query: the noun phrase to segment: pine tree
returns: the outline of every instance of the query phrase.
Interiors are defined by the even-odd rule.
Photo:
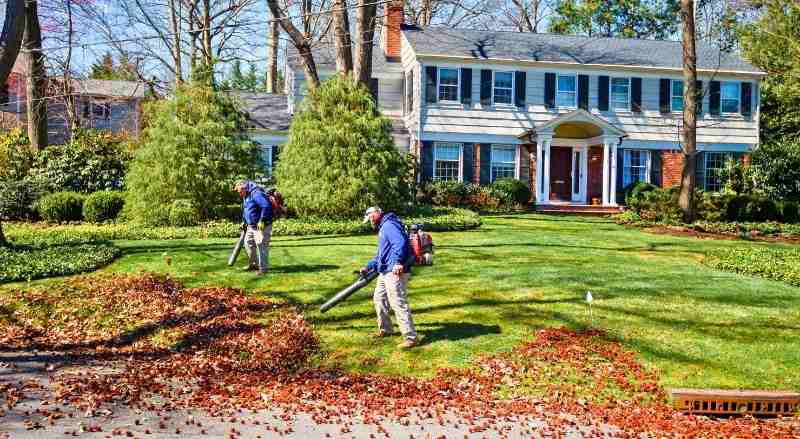
[[[559,0],[549,23],[549,32],[564,34],[573,34],[591,36],[666,39],[675,33],[679,22],[678,13],[680,6],[678,0]]]
[[[379,113],[368,90],[348,76],[338,75],[311,92],[302,103],[302,109],[295,117],[290,128],[289,141],[281,150],[275,174],[279,190],[283,193],[289,208],[302,216],[355,217],[372,205],[378,205],[385,209],[403,208],[411,199],[411,162],[397,151],[390,134],[391,122]]]

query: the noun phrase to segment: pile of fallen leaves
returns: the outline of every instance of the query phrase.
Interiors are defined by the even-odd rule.
[[[104,404],[118,403],[158,410],[179,407],[206,409],[211,414],[234,414],[244,409],[281,408],[288,414],[305,411],[319,424],[342,424],[343,433],[355,417],[377,425],[388,419],[403,423],[429,419],[468,426],[473,433],[498,428],[501,421],[545,420],[530,433],[558,436],[581,424],[589,436],[608,433],[609,426],[620,438],[645,434],[660,437],[800,437],[800,424],[795,420],[757,420],[746,416],[721,420],[682,414],[670,408],[656,372],[643,366],[634,355],[599,331],[575,331],[563,328],[541,330],[513,351],[476,360],[472,368],[440,370],[432,379],[355,374],[309,366],[309,359],[318,352],[319,339],[300,314],[266,300],[250,297],[239,290],[219,288],[184,288],[172,280],[146,275],[129,276],[92,277],[66,285],[64,292],[44,291],[17,292],[2,306],[13,311],[0,318],[0,341],[20,349],[44,348],[62,351],[71,357],[104,366],[54,374],[56,402],[74,405],[89,413],[101,410]],[[0,397],[18,398],[18,388],[0,387]],[[57,302],[68,295],[82,304],[81,310]],[[43,309],[54,311],[55,317],[49,321],[40,315]]]

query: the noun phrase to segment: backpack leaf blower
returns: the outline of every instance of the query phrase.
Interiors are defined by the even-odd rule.
[[[371,270],[364,275],[360,275],[358,279],[352,284],[342,290],[320,306],[320,312],[323,313],[327,311],[346,299],[353,294],[367,285],[378,276],[377,270]]]

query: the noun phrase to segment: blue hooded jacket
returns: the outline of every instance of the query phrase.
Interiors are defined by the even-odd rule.
[[[376,256],[366,265],[369,270],[375,269],[380,273],[387,273],[392,271],[394,266],[399,263],[404,266],[404,272],[410,273],[412,260],[410,249],[409,239],[404,226],[398,217],[393,213],[385,213],[382,217],[378,229],[378,244]]]
[[[243,221],[249,225],[256,225],[262,221],[267,224],[272,224],[272,206],[263,190],[252,181],[248,181],[245,186],[246,194],[243,200]]]

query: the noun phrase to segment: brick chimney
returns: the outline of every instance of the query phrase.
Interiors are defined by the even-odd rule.
[[[385,4],[385,11],[383,27],[381,34],[381,44],[384,54],[387,58],[395,58],[399,59],[401,54],[401,29],[404,19],[404,5],[403,0],[392,0]]]

